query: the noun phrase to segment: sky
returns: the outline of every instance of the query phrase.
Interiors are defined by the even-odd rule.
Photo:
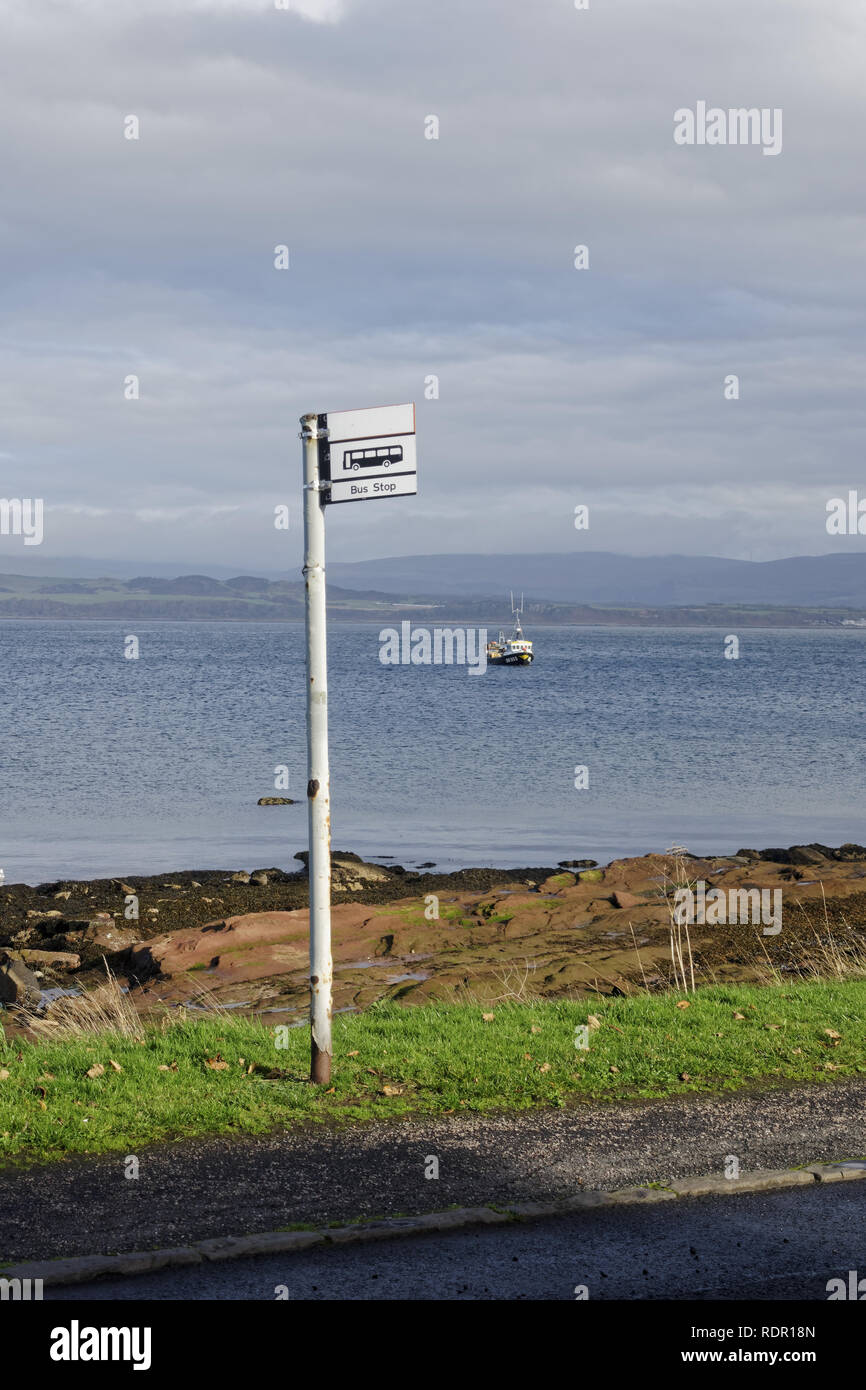
[[[863,537],[826,534],[827,500],[865,486],[863,410],[865,11],[861,0],[588,0],[417,0],[169,0],[0,0],[0,276],[0,497],[45,499],[42,545],[0,535],[0,570],[22,572],[61,556],[278,571],[298,568],[301,544],[299,415],[412,400],[417,403],[419,496],[329,509],[328,556],[339,561],[421,553],[604,550],[636,554],[710,554],[757,560],[862,548]],[[760,145],[676,144],[675,113],[698,106],[781,111],[782,150],[767,156]],[[290,506],[289,532],[273,526],[278,505]],[[575,506],[589,507],[589,528],[574,529]],[[289,247],[289,269],[275,268],[275,247]],[[739,377],[739,399],[725,399],[725,379]],[[575,269],[575,246],[588,247],[588,268]],[[139,399],[124,398],[128,376],[138,377]]]

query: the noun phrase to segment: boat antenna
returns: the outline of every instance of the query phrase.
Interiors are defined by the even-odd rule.
[[[521,594],[521,603],[519,607],[515,608],[513,591],[511,591],[511,603],[515,634],[522,636],[522,632],[520,624],[520,619],[522,614],[523,604],[523,594]]]

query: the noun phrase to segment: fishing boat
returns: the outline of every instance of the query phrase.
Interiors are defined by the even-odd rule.
[[[515,608],[513,593],[511,593],[511,602],[513,625],[511,636],[506,638],[504,632],[500,631],[498,638],[488,643],[486,650],[488,663],[494,665],[522,666],[531,664],[534,659],[533,646],[532,642],[526,639],[521,627],[521,619],[523,607],[523,595],[521,595],[521,604],[519,608]]]

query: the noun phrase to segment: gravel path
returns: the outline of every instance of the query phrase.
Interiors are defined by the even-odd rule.
[[[665,1101],[488,1116],[465,1115],[331,1129],[318,1127],[265,1137],[187,1141],[138,1151],[139,1178],[126,1178],[126,1155],[70,1160],[27,1171],[5,1169],[0,1172],[0,1261],[12,1261],[168,1247],[203,1238],[272,1230],[292,1225],[524,1200],[561,1198],[586,1188],[607,1189],[724,1171],[726,1155],[735,1155],[743,1171],[866,1157],[866,1079],[764,1092],[741,1092],[724,1097],[683,1097]],[[424,1177],[434,1169],[430,1157],[438,1159],[439,1178]]]

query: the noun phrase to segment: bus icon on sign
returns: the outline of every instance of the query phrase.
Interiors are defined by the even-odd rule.
[[[393,446],[364,449],[345,450],[343,456],[343,466],[344,470],[358,471],[362,468],[371,467],[381,467],[386,469],[393,464],[403,462],[403,449],[401,445],[391,445]]]

